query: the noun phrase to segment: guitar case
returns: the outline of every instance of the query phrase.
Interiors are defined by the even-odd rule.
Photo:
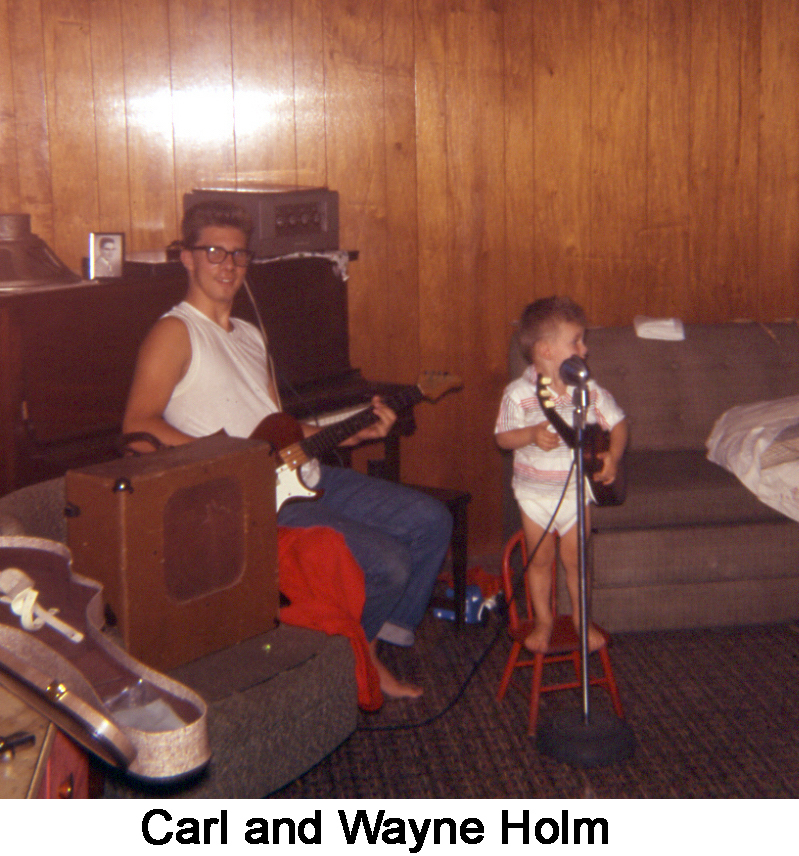
[[[207,729],[207,707],[202,698],[191,689],[134,659],[104,633],[102,585],[72,572],[70,551],[65,545],[45,539],[22,536],[0,536],[0,684],[44,715],[83,746],[109,764],[146,780],[172,780],[202,771],[210,757]]]

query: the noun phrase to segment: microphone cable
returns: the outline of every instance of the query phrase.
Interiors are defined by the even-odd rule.
[[[259,331],[263,340],[265,350],[267,381],[271,381],[277,399],[275,403],[279,411],[283,410],[275,365],[270,352],[266,330],[259,308],[254,296],[249,279],[249,275],[245,274],[243,285],[254,313]]]
[[[257,325],[264,343],[267,364],[266,368],[268,380],[271,380],[277,399],[276,403],[279,411],[284,411],[283,403],[281,398],[279,380],[305,412],[305,416],[297,421],[304,420],[319,427],[318,414],[314,414],[302,401],[300,394],[285,374],[277,369],[268,346],[268,338],[263,320],[249,280],[249,275],[245,275],[243,285],[257,321]],[[329,453],[334,455],[341,465],[345,465],[344,459],[336,448]]]

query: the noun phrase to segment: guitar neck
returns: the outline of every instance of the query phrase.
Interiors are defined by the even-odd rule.
[[[371,406],[367,406],[364,410],[325,428],[306,438],[300,442],[300,446],[308,458],[318,458],[352,436],[364,428],[378,421],[378,417]],[[388,397],[385,402],[388,407],[397,412],[417,403],[423,399],[424,395],[418,386],[409,386]]]

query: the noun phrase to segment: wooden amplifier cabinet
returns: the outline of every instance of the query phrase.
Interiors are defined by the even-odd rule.
[[[102,583],[105,600],[115,617],[126,649],[133,657],[158,670],[165,671],[267,631],[276,625],[278,609],[275,467],[268,443],[216,435],[179,447],[66,472],[68,539],[75,572]]]

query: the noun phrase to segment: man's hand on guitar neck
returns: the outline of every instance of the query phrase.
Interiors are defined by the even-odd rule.
[[[340,443],[341,446],[354,447],[365,441],[381,439],[387,436],[397,419],[396,413],[386,405],[381,397],[375,396],[372,400],[371,407],[376,417],[376,421]],[[321,430],[319,427],[303,422],[302,427],[304,436],[309,437]]]

